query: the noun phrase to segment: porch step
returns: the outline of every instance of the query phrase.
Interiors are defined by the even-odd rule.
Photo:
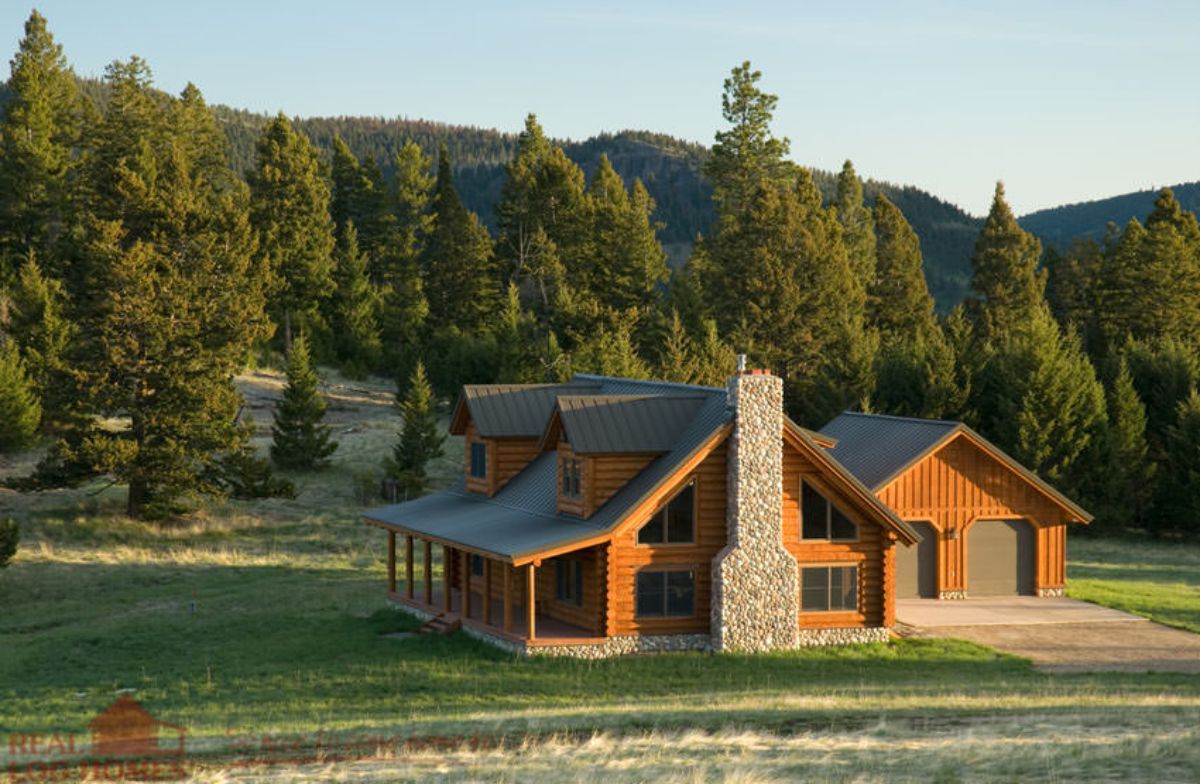
[[[417,631],[418,634],[437,634],[445,636],[453,633],[457,631],[461,628],[461,619],[457,617],[452,618],[448,618],[443,614],[439,614],[426,621]]]

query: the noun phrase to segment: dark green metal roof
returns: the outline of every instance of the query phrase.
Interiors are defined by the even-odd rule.
[[[365,520],[395,527],[418,535],[457,543],[464,547],[511,560],[593,538],[616,528],[634,507],[674,474],[675,470],[732,420],[732,412],[727,408],[725,389],[591,376],[576,376],[569,385],[555,385],[558,390],[576,391],[582,386],[595,387],[597,394],[612,396],[690,395],[696,397],[692,416],[682,427],[673,446],[652,461],[587,520],[557,513],[556,455],[552,452],[543,453],[492,497],[467,492],[461,479],[448,490],[400,504],[373,509],[364,514]],[[543,419],[534,435],[540,435],[546,423]]]
[[[827,451],[874,492],[958,428],[961,423],[941,420],[929,420],[845,412],[823,426],[819,433],[837,439],[837,445]]]
[[[462,394],[478,433],[486,438],[537,438],[541,435],[559,396],[564,394],[581,395],[598,393],[602,389],[599,384],[583,381],[577,383],[573,381],[567,384],[521,385],[465,385]]]
[[[575,452],[582,454],[624,453],[662,453],[672,450],[707,398],[706,394],[628,395],[559,396],[558,411],[567,440]]]

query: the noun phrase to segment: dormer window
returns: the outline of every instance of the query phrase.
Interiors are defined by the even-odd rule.
[[[576,458],[562,458],[562,495],[567,498],[576,499],[581,498],[581,478],[582,470],[581,461]]]
[[[486,479],[487,473],[487,444],[482,442],[473,442],[471,445],[470,458],[470,475],[474,478]]]
[[[681,490],[638,531],[638,544],[689,544],[695,542],[695,481],[693,480]]]
[[[857,525],[835,505],[808,483],[802,481],[801,538],[805,540],[824,541],[857,541],[859,537]]]

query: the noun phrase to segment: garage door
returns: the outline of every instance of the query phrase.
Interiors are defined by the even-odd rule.
[[[967,538],[967,591],[969,596],[1033,594],[1035,590],[1035,536],[1033,527],[1025,520],[989,520],[975,522],[969,530]]]
[[[920,542],[912,546],[896,545],[896,594],[898,598],[937,598],[937,588],[936,573],[937,534],[932,525],[925,522],[912,522],[910,524],[922,538]]]

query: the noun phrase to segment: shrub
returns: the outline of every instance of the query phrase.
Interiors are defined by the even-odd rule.
[[[0,569],[7,567],[16,553],[19,541],[19,530],[15,521],[11,519],[0,520]]]

